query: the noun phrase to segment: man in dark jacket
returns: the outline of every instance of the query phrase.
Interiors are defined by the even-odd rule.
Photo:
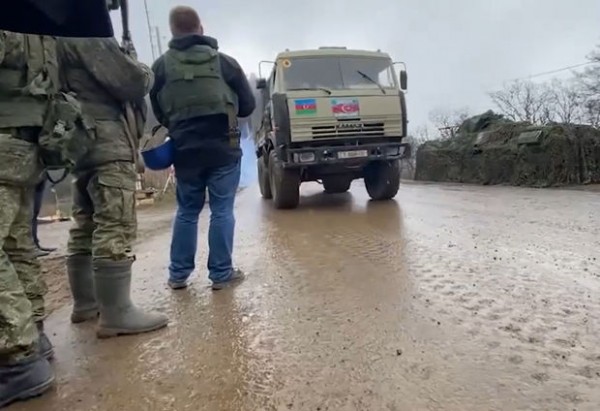
[[[255,100],[246,76],[236,60],[218,51],[217,40],[205,35],[198,15],[192,8],[181,6],[173,9],[170,14],[170,24],[173,37],[169,44],[169,50],[154,63],[155,83],[150,92],[151,103],[157,120],[168,129],[175,146],[174,165],[177,182],[178,209],[173,231],[169,284],[173,289],[186,288],[188,278],[193,271],[197,244],[197,228],[198,218],[205,201],[205,193],[208,188],[211,215],[208,239],[209,247],[208,270],[214,289],[218,290],[243,280],[244,274],[232,266],[232,254],[235,220],[233,212],[235,195],[239,184],[241,151],[237,118],[249,117],[255,109]]]

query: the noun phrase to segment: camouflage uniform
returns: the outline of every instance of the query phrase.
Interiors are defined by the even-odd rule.
[[[34,254],[31,224],[33,212],[33,189],[43,170],[39,159],[37,143],[47,108],[49,96],[56,91],[58,80],[54,38],[0,31],[0,139],[2,146],[0,157],[0,278],[0,361],[15,361],[28,356],[35,349],[38,336],[35,323],[40,323],[45,318],[44,297],[47,289],[40,272],[40,265]]]
[[[66,91],[75,93],[85,116],[93,119],[95,139],[90,151],[76,163],[74,171],[73,226],[69,233],[67,269],[74,303],[71,321],[75,323],[93,319],[100,313],[97,334],[100,338],[151,331],[167,325],[167,318],[160,314],[138,310],[130,300],[131,267],[135,258],[132,249],[137,233],[137,223],[135,203],[136,169],[140,131],[144,119],[135,124],[126,107],[143,105],[144,97],[152,86],[153,76],[149,68],[141,64],[123,52],[115,39],[86,39],[62,38],[57,41],[58,58],[61,65],[62,83]]]
[[[122,106],[127,102],[141,100],[149,90],[152,78],[149,70],[124,54],[115,39],[68,39],[58,39],[58,54],[68,91],[75,92],[85,114],[93,118],[95,123],[95,144],[90,153],[76,165],[74,186],[73,213],[75,223],[70,232],[68,250],[70,255],[92,254],[95,259],[105,259],[120,260],[133,258],[132,247],[137,232],[135,201],[137,138],[129,133]]]

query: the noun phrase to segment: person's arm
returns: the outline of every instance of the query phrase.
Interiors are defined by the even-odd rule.
[[[117,100],[124,103],[141,99],[146,95],[153,82],[153,75],[150,69],[127,55],[121,50],[117,41],[113,38],[89,38],[85,39],[74,39],[79,57],[85,68],[103,88]]]
[[[164,86],[165,82],[164,71],[164,62],[162,57],[159,57],[152,66],[152,70],[154,74],[154,84],[149,93],[152,109],[156,119],[160,124],[166,128],[168,128],[168,119],[163,112],[158,100],[158,95],[161,90]]]
[[[233,58],[220,52],[222,73],[225,81],[232,89],[237,94],[239,106],[238,111],[238,117],[243,118],[250,116],[256,108],[256,102],[249,83],[243,70],[237,61]]]

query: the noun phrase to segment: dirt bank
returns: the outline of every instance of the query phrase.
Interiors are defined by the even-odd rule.
[[[501,184],[518,186],[547,187],[600,183],[600,130],[587,126],[555,124],[544,126],[533,126],[528,123],[520,123],[509,121],[489,112],[465,121],[454,136],[448,139],[427,142],[418,148],[415,178],[420,181],[455,182],[490,185]]]

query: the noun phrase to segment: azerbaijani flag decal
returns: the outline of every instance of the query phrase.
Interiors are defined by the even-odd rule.
[[[295,105],[295,111],[296,115],[312,115],[316,114],[317,110],[316,103],[316,99],[297,99],[294,101]]]
[[[355,117],[359,116],[360,107],[358,99],[354,98],[343,98],[339,99],[331,99],[331,105],[332,111],[335,117]]]

